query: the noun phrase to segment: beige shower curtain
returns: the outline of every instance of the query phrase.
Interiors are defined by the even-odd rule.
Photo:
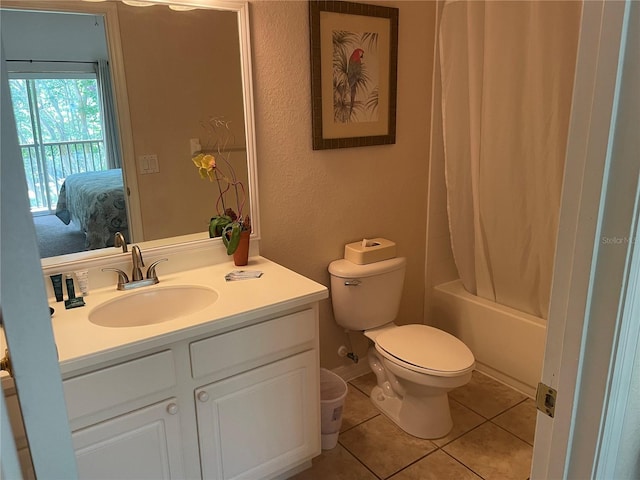
[[[473,1],[457,0],[445,3],[440,26],[439,50],[442,87],[442,112],[449,220],[454,256],[459,273],[466,289],[474,294],[546,319],[548,309],[575,64],[581,7],[581,2],[545,1]]]

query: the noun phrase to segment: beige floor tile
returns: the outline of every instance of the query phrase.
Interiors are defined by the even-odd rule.
[[[436,449],[435,445],[431,442],[408,435],[383,415],[379,415],[345,432],[340,435],[339,442],[380,478],[386,478]]]
[[[349,383],[353,385],[366,395],[370,396],[372,390],[377,384],[377,379],[374,373],[370,371],[370,373],[363,375],[352,380]]]
[[[482,480],[480,477],[448,455],[440,450],[434,452],[391,477],[391,480]]]
[[[536,419],[536,404],[532,399],[528,399],[521,403],[492,419],[492,422],[502,427],[517,436],[531,445],[533,445],[535,433]]]
[[[334,449],[323,451],[321,455],[313,459],[312,467],[292,477],[291,480],[325,480],[329,479],[342,480],[376,480],[376,476],[368,470],[352,455],[341,446],[337,445]]]
[[[380,412],[366,395],[351,385],[348,385],[348,391],[343,410],[343,418],[340,432],[343,432],[381,413]]]
[[[487,422],[444,447],[443,450],[487,480],[524,480],[529,477],[531,464],[532,447],[523,441],[490,422]]]
[[[491,378],[474,370],[471,381],[466,385],[451,391],[449,396],[463,405],[469,408],[488,419],[492,418],[497,415],[516,405],[526,399],[526,396],[501,383],[496,381]]]
[[[443,438],[431,440],[440,447],[452,441],[486,421],[486,419],[452,399],[449,399],[450,408],[453,422],[453,427],[450,433]]]

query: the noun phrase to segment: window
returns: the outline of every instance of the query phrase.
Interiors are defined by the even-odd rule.
[[[95,73],[70,72],[17,73],[10,73],[10,88],[19,139],[28,186],[32,214],[49,214],[55,211],[59,189],[67,176],[73,173],[104,170],[108,169],[98,81]]]

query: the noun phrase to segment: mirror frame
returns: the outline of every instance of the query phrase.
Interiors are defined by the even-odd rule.
[[[174,250],[178,248],[201,248],[204,242],[216,242],[222,244],[221,238],[210,239],[206,232],[145,242],[136,240],[143,238],[142,221],[138,194],[133,134],[129,112],[129,103],[125,76],[117,11],[115,0],[99,2],[76,0],[2,0],[2,8],[21,8],[48,11],[63,11],[103,15],[105,19],[105,31],[110,60],[112,67],[112,77],[116,98],[120,139],[124,162],[123,177],[125,187],[132,193],[128,196],[127,211],[132,227],[130,226],[131,244],[138,243],[146,250]],[[257,168],[255,141],[255,122],[248,0],[146,0],[150,3],[161,5],[175,5],[236,12],[240,47],[240,58],[244,111],[245,134],[249,189],[250,211],[252,227],[252,239],[260,240],[260,227],[258,201]],[[106,248],[41,259],[42,267],[46,269],[61,267],[70,263],[89,261],[121,254],[121,249]]]

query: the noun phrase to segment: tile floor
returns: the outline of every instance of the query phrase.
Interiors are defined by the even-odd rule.
[[[446,437],[430,441],[416,438],[405,433],[376,409],[367,397],[375,384],[375,376],[371,373],[351,381],[344,409],[342,428],[336,448],[325,451],[313,460],[312,467],[295,476],[294,480],[370,480],[382,479],[403,480],[479,480],[526,480],[529,476],[533,446],[536,412],[534,400],[478,372],[474,372],[470,383],[449,393],[449,399],[455,428]]]

